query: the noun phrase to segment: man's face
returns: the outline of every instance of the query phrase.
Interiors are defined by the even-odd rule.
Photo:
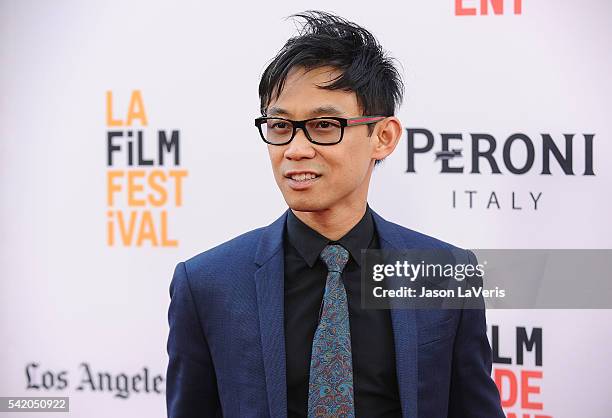
[[[308,141],[302,129],[298,129],[294,138],[290,143],[282,146],[267,145],[275,179],[289,207],[298,211],[320,211],[350,207],[360,207],[366,200],[369,181],[374,162],[372,137],[368,137],[368,126],[345,127],[342,141],[334,145],[317,145]],[[316,85],[325,85],[339,75],[338,71],[330,67],[324,67],[306,72],[303,68],[296,68],[290,71],[282,91],[278,99],[269,103],[267,116],[271,117],[275,116],[295,120],[301,120],[315,117],[330,116],[349,118],[362,115],[356,94],[352,92],[321,89]],[[316,178],[303,180],[304,174],[310,175],[315,174]]]

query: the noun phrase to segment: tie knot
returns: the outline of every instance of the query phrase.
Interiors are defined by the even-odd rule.
[[[341,273],[349,259],[349,252],[345,248],[340,245],[334,244],[330,245],[327,245],[322,251],[320,255],[321,260],[325,263],[327,267],[329,272],[333,271]]]

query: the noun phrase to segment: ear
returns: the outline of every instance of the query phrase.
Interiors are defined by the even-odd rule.
[[[382,160],[393,152],[400,140],[402,133],[402,125],[398,118],[394,116],[390,116],[377,123],[376,129],[373,132],[372,136],[374,136],[372,157],[373,159]]]

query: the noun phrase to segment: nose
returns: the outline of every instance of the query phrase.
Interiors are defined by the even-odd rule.
[[[308,140],[302,128],[298,128],[295,136],[286,149],[284,154],[285,158],[292,160],[299,160],[305,158],[313,158],[316,152],[314,148],[312,143]]]

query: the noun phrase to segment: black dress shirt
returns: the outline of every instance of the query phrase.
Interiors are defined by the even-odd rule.
[[[337,241],[330,241],[297,218],[290,209],[287,219],[284,241],[285,268],[284,295],[287,397],[289,418],[307,417],[309,374],[312,344],[325,287],[327,268],[319,258],[320,253],[327,244],[340,244],[349,251],[350,257],[343,271],[342,278],[347,294],[350,323],[356,418],[391,418],[402,417],[398,391],[393,333],[389,310],[361,309],[361,249],[375,249],[380,247],[369,205],[364,216],[347,234]]]

